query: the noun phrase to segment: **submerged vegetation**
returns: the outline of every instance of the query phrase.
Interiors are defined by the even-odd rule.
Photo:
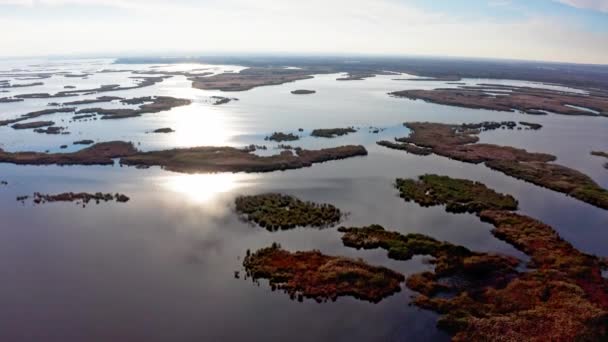
[[[312,298],[319,302],[336,299],[342,296],[352,296],[359,299],[377,303],[384,298],[400,291],[400,284],[404,279],[403,275],[383,267],[371,266],[360,260],[355,260],[343,257],[325,255],[318,251],[297,252],[293,253],[283,250],[276,243],[270,247],[264,248],[246,256],[243,263],[245,270],[254,279],[268,279],[271,287],[283,290],[293,299]]]
[[[342,216],[339,209],[330,204],[319,204],[301,200],[293,196],[272,193],[259,195],[249,196],[240,196],[235,201],[236,207],[236,211],[240,214],[247,220],[255,223],[271,231],[282,229],[288,229],[307,226],[320,228],[332,226],[339,222]]]

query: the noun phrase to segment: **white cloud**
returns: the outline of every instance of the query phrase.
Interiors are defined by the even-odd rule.
[[[594,10],[608,13],[608,0],[555,0],[555,1],[571,6],[578,8]]]

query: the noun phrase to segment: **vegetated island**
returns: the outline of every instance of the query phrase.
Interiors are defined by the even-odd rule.
[[[430,77],[409,78],[393,79],[395,81],[421,81],[425,82],[430,81],[436,81],[447,82],[453,84],[464,84],[466,83],[461,83],[462,78],[458,76],[443,76],[439,77],[434,77],[428,78]]]
[[[8,103],[21,102],[25,100],[18,98],[5,97],[2,97],[1,99],[0,97],[0,103]]]
[[[94,144],[94,140],[85,139],[85,140],[74,141],[73,144],[76,145],[90,145]]]
[[[364,80],[368,78],[372,78],[376,76],[376,74],[374,73],[361,73],[351,72],[346,75],[347,76],[340,77],[335,80],[340,81],[359,81]]]
[[[32,121],[34,122],[30,122],[21,124],[18,123],[11,126],[12,128],[17,130],[30,129],[40,128],[45,127],[52,126],[56,123],[52,121]]]
[[[516,110],[533,115],[545,115],[549,112],[558,114],[569,115],[594,116],[608,116],[608,97],[600,93],[578,94],[546,89],[526,87],[503,86],[499,89],[510,90],[499,95],[487,93],[493,90],[482,87],[480,88],[469,87],[462,89],[408,90],[393,92],[388,95],[440,104],[468,108],[512,112]],[[491,87],[499,87],[498,84]]]
[[[267,156],[260,156],[252,154],[253,150],[248,148],[242,149],[230,147],[200,147],[148,152],[139,152],[122,158],[120,162],[124,165],[141,167],[160,166],[166,170],[185,173],[214,172],[268,172],[303,168],[311,166],[316,163],[367,155],[367,150],[361,145],[348,145],[338,147],[313,150],[296,149],[295,151],[286,150],[277,155]]]
[[[135,109],[129,108],[107,109],[101,108],[87,108],[76,111],[76,114],[86,114],[84,115],[96,114],[101,115],[101,120],[114,119],[120,119],[138,117],[144,114],[157,113],[175,108],[176,107],[191,105],[191,100],[187,99],[183,99],[165,96],[148,96],[136,98],[120,100],[124,104],[134,105],[139,104],[139,108]]]
[[[434,273],[426,272],[412,275],[408,278],[406,283],[409,288],[429,296],[440,294],[458,294],[466,290],[475,295],[488,286],[497,287],[504,286],[518,274],[516,268],[520,263],[519,259],[509,256],[495,254],[474,252],[462,246],[454,245],[448,242],[442,242],[423,234],[413,233],[404,235],[400,233],[386,230],[381,225],[372,225],[365,227],[341,227],[337,230],[343,234],[342,240],[344,245],[350,247],[358,249],[372,249],[381,248],[387,250],[389,258],[397,260],[409,260],[417,255],[427,255],[433,257],[432,263],[435,267]],[[458,279],[458,282],[439,282],[440,279]]]
[[[608,191],[600,186],[588,176],[576,170],[552,162],[556,160],[555,156],[542,153],[534,153],[512,147],[478,143],[481,127],[496,127],[493,123],[469,124],[461,125],[421,122],[404,123],[412,132],[409,137],[397,138],[396,142],[380,141],[379,145],[423,156],[431,154],[435,154],[464,162],[478,164],[482,163],[492,169],[521,180],[556,191],[564,193],[577,199],[604,209],[608,209]]]
[[[400,291],[400,283],[404,280],[404,276],[387,268],[368,265],[362,261],[342,257],[325,255],[318,251],[296,252],[292,253],[283,249],[275,243],[270,247],[261,249],[253,253],[248,252],[244,260],[243,265],[249,276],[256,280],[261,278],[268,279],[272,289],[279,289],[285,291],[292,299],[301,301],[305,298],[311,298],[319,302],[336,299],[342,296],[350,296],[372,302],[378,302],[384,298]]]
[[[419,177],[419,180],[407,179],[396,179],[396,186],[400,193],[400,196],[407,201],[414,201],[423,207],[427,207],[445,204],[447,212],[460,213],[467,212],[472,213],[476,213],[482,210],[490,209],[505,210],[517,210],[518,203],[513,196],[498,193],[493,190],[488,188],[483,183],[462,179],[454,179],[447,176],[443,176],[428,174]]]
[[[16,88],[31,87],[44,85],[44,83],[40,82],[32,82],[34,83],[20,84],[0,83],[0,89],[12,88]]]
[[[161,128],[153,130],[152,133],[171,133],[175,132],[172,128],[166,127],[168,128]]]
[[[315,227],[319,228],[330,227],[339,222],[342,216],[340,210],[331,204],[318,204],[313,202],[303,201],[293,196],[274,193],[258,195],[250,196],[240,196],[235,199],[236,210],[245,220],[253,222],[270,231],[292,229],[296,227]]]
[[[68,129],[66,127],[54,126],[49,126],[51,127],[40,128],[34,129],[34,132],[41,134],[45,134],[56,135],[60,134],[64,135],[68,135],[71,133],[67,131],[64,130]]]
[[[349,128],[341,128],[319,129],[315,129],[311,132],[311,136],[315,137],[332,138],[349,134],[350,133],[354,133],[358,131],[356,129],[352,127],[347,127]]]
[[[242,70],[238,73],[224,73],[216,75],[200,77],[201,76],[189,77],[192,82],[192,87],[197,89],[210,90],[233,91],[244,91],[252,89],[256,87],[282,84],[301,80],[313,78],[311,71],[296,69],[274,68],[255,67]]]
[[[79,193],[68,192],[54,195],[48,194],[44,194],[36,192],[32,197],[35,204],[40,204],[56,202],[78,202],[75,204],[85,207],[90,201],[94,201],[98,204],[103,201],[104,202],[115,201],[121,203],[129,202],[130,198],[126,195],[117,193],[116,194],[96,192],[98,193],[87,193],[83,192]],[[16,200],[23,201],[30,196],[21,196]]]
[[[282,142],[285,141],[295,141],[300,139],[300,137],[292,133],[275,132],[269,136],[265,137],[265,140],[268,141]]]
[[[55,108],[36,111],[21,115],[20,117],[13,119],[4,120],[0,120],[0,126],[4,126],[13,124],[31,119],[36,118],[43,116],[50,115],[58,113],[68,113],[73,112],[77,109],[73,107],[67,107],[63,108]]]
[[[295,90],[291,91],[291,94],[298,95],[304,95],[315,94],[316,92],[317,91],[313,90],[297,89],[299,90]]]
[[[36,99],[57,98],[78,96],[82,94],[92,94],[106,92],[128,90],[136,89],[151,86],[162,81],[171,76],[163,76],[159,77],[129,77],[138,81],[135,85],[129,86],[121,86],[118,84],[114,84],[102,85],[96,88],[85,89],[67,90],[59,92],[55,94],[43,93],[39,93],[15,95],[14,98],[29,99]]]
[[[9,163],[21,165],[113,165],[115,158],[120,158],[120,164],[139,167],[160,166],[167,170],[186,173],[211,172],[267,172],[302,168],[311,166],[316,163],[367,155],[367,151],[363,146],[351,145],[315,150],[296,149],[295,151],[284,151],[277,155],[269,156],[259,156],[251,153],[256,149],[246,148],[241,149],[232,147],[198,147],[145,152],[138,151],[131,142],[113,141],[95,144],[76,152],[67,153],[9,152],[0,149],[0,163]]]
[[[125,99],[121,97],[111,96],[102,96],[94,99],[78,100],[76,101],[66,102],[61,105],[66,106],[84,105],[88,104],[101,103],[116,101],[120,100],[124,100]]]
[[[468,188],[471,181],[428,174],[418,180],[410,180],[407,187],[397,185],[403,197],[424,205],[444,205],[448,208],[468,208],[484,221],[494,225],[493,234],[531,257],[526,271],[517,271],[513,268],[517,265],[514,258],[475,253],[417,234],[402,235],[396,232],[389,232],[378,226],[359,228],[340,228],[345,245],[357,248],[385,248],[389,253],[389,257],[399,260],[408,259],[415,255],[432,255],[435,267],[434,271],[411,275],[406,282],[407,286],[421,294],[414,299],[414,305],[441,313],[438,326],[452,334],[454,341],[470,341],[474,340],[539,341],[603,340],[607,337],[606,320],[608,316],[608,280],[602,277],[602,270],[608,266],[604,260],[581,252],[562,239],[553,228],[532,218],[512,212],[508,207],[500,208],[505,195],[494,193],[481,203],[472,206]],[[493,191],[484,187],[484,192]],[[456,277],[456,283],[449,280]]]
[[[11,153],[0,149],[0,163],[10,163],[20,165],[111,165],[114,163],[113,158],[118,158],[134,154],[138,152],[135,148],[132,143],[116,141],[99,143],[76,152],[66,153],[51,153],[29,152],[19,152]]]

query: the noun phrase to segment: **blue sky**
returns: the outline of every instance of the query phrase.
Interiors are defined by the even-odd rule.
[[[0,0],[0,24],[2,28],[0,56],[24,56],[98,54],[157,54],[254,53],[391,54],[506,58],[608,64],[608,0],[471,0],[467,1],[387,0],[186,0]]]

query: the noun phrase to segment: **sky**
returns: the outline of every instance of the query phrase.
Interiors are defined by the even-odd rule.
[[[238,54],[249,53],[341,55],[355,54],[374,55],[398,55],[497,58],[604,64],[608,64],[608,0],[449,0],[439,1],[417,0],[117,0],[0,0],[0,57],[25,56],[74,56],[87,55],[104,56]]]

